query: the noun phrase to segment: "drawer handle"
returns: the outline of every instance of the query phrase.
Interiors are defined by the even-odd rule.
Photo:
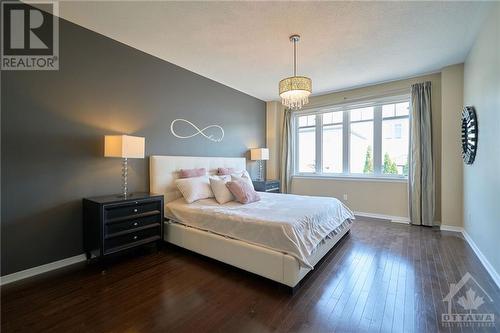
[[[133,225],[134,226],[138,226],[138,222],[134,222]]]
[[[138,236],[136,235],[132,238],[135,240],[139,239],[138,238]]]
[[[134,212],[138,212],[138,210],[136,209],[134,209]]]

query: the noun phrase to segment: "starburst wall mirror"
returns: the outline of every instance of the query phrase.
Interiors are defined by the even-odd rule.
[[[473,164],[476,155],[478,142],[478,129],[477,116],[474,107],[470,106],[465,106],[462,112],[461,132],[462,150],[462,155],[464,162],[468,165]]]

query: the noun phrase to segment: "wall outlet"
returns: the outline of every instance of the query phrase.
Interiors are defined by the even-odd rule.
[[[348,195],[347,194],[343,194],[343,200],[346,201],[348,200]]]

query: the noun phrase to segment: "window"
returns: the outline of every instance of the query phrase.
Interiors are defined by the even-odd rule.
[[[323,173],[341,173],[343,166],[342,160],[343,150],[343,111],[336,112],[324,113],[322,116],[322,153],[323,161],[322,165]]]
[[[373,140],[374,118],[373,119],[374,112],[373,107],[368,107],[366,108],[356,109],[350,110],[350,148],[349,159],[350,173],[363,174],[373,174],[374,171],[373,166]]]
[[[377,100],[357,105],[336,106],[310,111],[306,113],[298,112],[294,114],[294,162],[294,173],[302,175],[344,176],[379,177],[406,177],[408,173],[409,127],[409,97],[405,95],[382,100]]]
[[[316,116],[312,115],[310,116],[299,117],[298,138],[298,151],[297,153],[299,157],[298,170],[300,172],[315,172],[316,158],[315,150],[316,144],[315,145],[316,135]]]
[[[382,132],[382,153],[383,157],[382,162],[382,174],[387,175],[408,175],[408,160],[409,138],[409,102],[404,102],[402,103],[383,105]]]

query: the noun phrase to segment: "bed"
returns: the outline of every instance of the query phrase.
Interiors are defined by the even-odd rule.
[[[278,282],[292,288],[297,286],[306,275],[339,240],[349,232],[354,218],[351,211],[335,198],[311,197],[283,194],[261,193],[261,201],[245,205],[233,201],[220,206],[214,199],[204,199],[187,205],[175,185],[179,169],[206,168],[211,174],[221,167],[246,170],[246,160],[242,158],[198,157],[175,156],[150,156],[150,191],[165,195],[165,241]]]

